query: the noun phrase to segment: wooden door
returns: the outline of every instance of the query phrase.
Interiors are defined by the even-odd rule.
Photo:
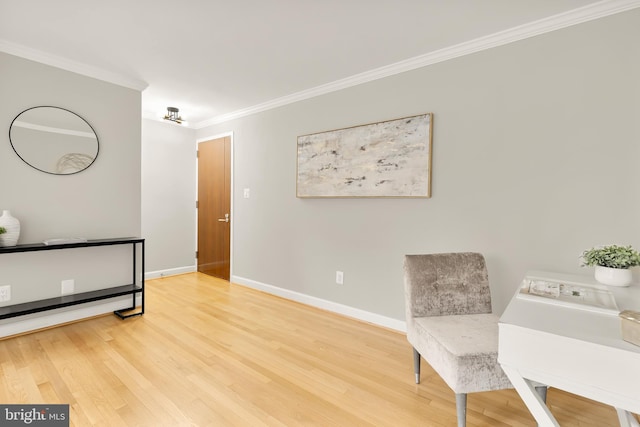
[[[231,140],[229,136],[221,138],[198,143],[198,246],[197,271],[226,280],[230,279],[230,241],[231,219],[230,215],[231,175]]]

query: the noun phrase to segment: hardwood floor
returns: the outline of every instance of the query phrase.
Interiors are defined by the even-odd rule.
[[[72,426],[445,426],[456,426],[455,398],[452,392],[424,361],[421,385],[414,384],[411,348],[402,334],[306,306],[226,282],[198,273],[147,281],[146,315],[122,321],[110,315],[0,341],[0,403],[69,403]],[[468,398],[468,426],[536,426],[535,422],[514,390],[470,394]],[[561,426],[616,426],[618,418],[612,408],[551,388],[547,399]]]

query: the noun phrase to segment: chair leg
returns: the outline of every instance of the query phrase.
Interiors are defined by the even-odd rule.
[[[457,421],[458,427],[466,427],[466,415],[467,397],[467,393],[455,393],[456,399]]]
[[[546,404],[547,397],[547,393],[548,387],[543,385],[539,386],[535,386],[535,389],[538,394],[541,398],[544,403]]]
[[[540,397],[544,404],[545,403],[546,405],[547,397],[547,393],[548,387],[544,385],[538,385],[540,386],[535,386],[535,389],[537,393]],[[537,424],[537,426],[540,426],[540,424]]]
[[[413,351],[414,368],[415,378],[415,383],[418,384],[420,383],[420,365],[421,361],[420,359],[421,357],[418,351],[414,348]]]

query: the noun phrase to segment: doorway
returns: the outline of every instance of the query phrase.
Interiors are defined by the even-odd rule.
[[[231,224],[231,135],[198,142],[198,189],[197,212],[197,271],[226,280],[230,280]]]

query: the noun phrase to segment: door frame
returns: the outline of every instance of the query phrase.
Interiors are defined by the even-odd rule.
[[[231,219],[230,232],[230,268],[229,281],[231,282],[234,275],[233,272],[233,258],[234,236],[234,140],[233,131],[226,132],[196,139],[196,151],[198,151],[198,143],[205,142],[225,137],[230,137],[230,161],[231,165],[230,169],[230,215]],[[195,222],[195,241],[194,256],[198,248],[198,214],[199,210],[195,207],[195,202],[194,200]],[[198,184],[199,164],[196,158],[195,191],[196,199],[198,194]],[[197,258],[194,258],[196,272],[198,264]]]

